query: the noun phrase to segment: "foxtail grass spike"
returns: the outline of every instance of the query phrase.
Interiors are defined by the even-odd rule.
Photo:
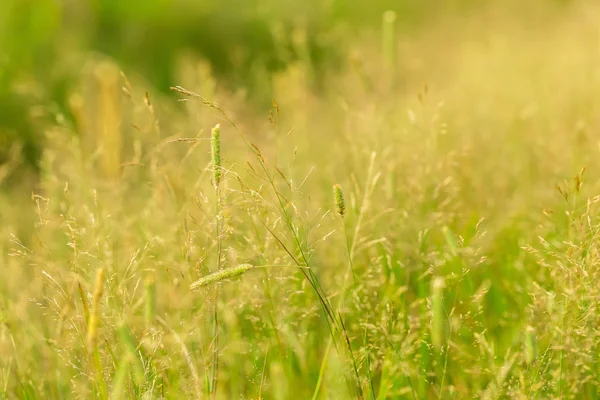
[[[343,190],[339,184],[337,184],[333,186],[334,196],[334,201],[336,208],[336,212],[343,218],[345,214],[345,206]]]
[[[206,276],[191,284],[190,286],[190,290],[194,291],[199,289],[224,280],[234,278],[239,276],[252,269],[257,268],[256,266],[248,264],[242,264],[235,267],[227,269],[224,269]]]
[[[213,177],[215,186],[218,186],[221,180],[221,160],[220,137],[220,124],[218,124],[212,129],[211,136],[211,151],[212,159]]]

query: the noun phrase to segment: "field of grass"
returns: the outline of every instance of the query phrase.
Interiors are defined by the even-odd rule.
[[[352,47],[348,69],[329,81],[326,92],[317,96],[306,87],[310,77],[301,62],[274,78],[274,106],[268,114],[252,108],[241,94],[227,91],[213,79],[202,61],[191,57],[180,58],[173,93],[183,101],[173,103],[132,73],[123,74],[115,61],[94,56],[81,74],[81,83],[69,99],[74,125],[58,115],[45,127],[46,143],[37,182],[13,173],[20,162],[17,149],[0,170],[0,395],[0,399],[501,399],[596,399],[600,398],[600,121],[600,6],[595,2],[574,2],[557,10],[536,3],[516,9],[498,6],[474,14],[436,20],[412,37],[381,38],[381,32],[368,33]]]

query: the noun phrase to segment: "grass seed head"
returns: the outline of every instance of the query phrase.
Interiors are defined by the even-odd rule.
[[[228,279],[234,278],[239,276],[252,269],[257,268],[253,265],[247,264],[242,264],[235,267],[227,269],[222,270],[208,275],[191,284],[190,286],[190,290],[194,291],[206,286]]]
[[[220,124],[218,124],[211,130],[211,153],[212,159],[213,177],[215,186],[218,186],[221,180],[221,160],[220,137]]]
[[[344,217],[345,213],[345,206],[343,190],[339,184],[337,184],[333,186],[334,197],[334,201],[336,208],[336,212],[342,217]]]

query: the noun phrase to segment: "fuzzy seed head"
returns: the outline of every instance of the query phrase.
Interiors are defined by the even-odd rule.
[[[345,206],[343,190],[339,184],[337,184],[333,186],[334,197],[334,201],[336,208],[336,212],[343,218],[345,214]]]
[[[190,285],[190,290],[194,291],[212,284],[220,282],[227,279],[231,279],[240,276],[246,272],[257,267],[249,264],[242,264],[235,267],[227,269],[224,269],[206,276],[195,282]]]
[[[220,137],[220,124],[218,124],[211,130],[211,153],[212,159],[213,177],[215,186],[218,186],[221,180],[221,160]]]

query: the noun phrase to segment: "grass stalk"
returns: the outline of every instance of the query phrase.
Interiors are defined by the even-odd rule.
[[[213,179],[213,183],[215,190],[215,231],[217,248],[216,261],[216,274],[221,273],[222,247],[221,201],[220,190],[220,185],[222,176],[221,161],[221,152],[220,125],[218,124],[212,129],[211,136],[211,151]],[[213,317],[213,358],[211,375],[212,375],[210,390],[213,398],[216,398],[218,380],[219,354],[219,325],[218,314],[219,286],[215,285],[215,299]]]

